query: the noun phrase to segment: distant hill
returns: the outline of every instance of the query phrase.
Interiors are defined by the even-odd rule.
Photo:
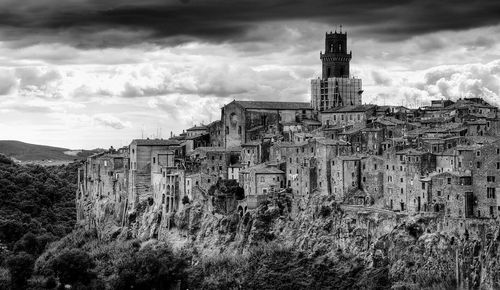
[[[98,151],[96,150],[72,150],[64,148],[41,145],[31,144],[13,140],[0,140],[0,153],[12,158],[25,162],[28,161],[40,161],[44,160],[63,161],[72,161],[75,159],[82,159]]]

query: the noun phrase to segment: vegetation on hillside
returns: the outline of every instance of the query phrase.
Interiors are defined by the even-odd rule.
[[[76,218],[75,202],[77,171],[78,163],[54,167],[45,167],[34,165],[21,166],[16,164],[4,155],[0,155],[0,288],[4,288],[5,280],[10,280],[16,288],[23,288],[26,278],[30,276],[34,261],[46,248],[47,244],[68,234],[73,230]],[[7,274],[11,275],[5,278]]]

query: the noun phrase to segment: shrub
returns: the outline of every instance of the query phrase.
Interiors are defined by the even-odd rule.
[[[322,205],[319,212],[320,216],[324,218],[328,217],[332,212],[332,211],[331,207],[326,205]]]
[[[79,249],[72,249],[70,250],[64,250],[61,254],[57,256],[50,262],[49,267],[55,274],[59,279],[62,284],[76,284],[80,283],[84,284],[88,284],[93,277],[93,275],[90,271],[95,265],[92,258],[89,255],[89,254]]]
[[[34,261],[34,257],[25,252],[21,252],[8,258],[6,262],[8,268],[10,273],[11,279],[11,283],[14,289],[22,289],[26,285],[27,281],[31,276],[33,272]]]

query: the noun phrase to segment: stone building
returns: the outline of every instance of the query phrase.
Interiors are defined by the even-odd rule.
[[[216,120],[206,126],[209,136],[209,145],[207,146],[218,147],[223,147],[224,145],[224,130],[223,125],[221,120]]]
[[[361,188],[370,196],[371,200],[376,207],[383,208],[384,206],[384,202],[385,174],[385,161],[381,156],[371,155],[361,160]]]
[[[279,191],[285,187],[285,172],[277,168],[276,166],[267,164],[259,164],[259,165],[241,170],[239,176],[239,184],[243,187],[248,208],[252,209],[256,208],[261,201],[267,199],[268,195]]]
[[[472,211],[471,197],[473,193],[472,177],[470,172],[465,172],[449,171],[451,172],[434,173],[430,175],[431,183],[432,186],[431,195],[429,195],[429,207],[428,211],[439,213],[448,217],[457,218],[462,218],[471,217]]]
[[[336,157],[331,160],[331,180],[332,192],[335,200],[341,202],[352,193],[359,189],[361,185],[361,163],[362,157],[351,155],[353,156],[340,156]]]
[[[486,217],[495,218],[499,216],[500,197],[498,197],[500,190],[500,140],[499,140],[491,144],[487,144],[479,147],[473,152],[474,159],[472,162],[473,166],[472,167],[473,197],[469,197],[474,201],[472,208],[472,211],[477,218]]]
[[[248,168],[246,167],[251,167],[261,163],[264,161],[263,157],[263,153],[262,142],[258,141],[250,141],[252,142],[248,142],[241,145],[242,150],[241,151],[241,163],[243,167]]]
[[[113,214],[112,218],[116,225],[120,225],[124,222],[127,204],[128,182],[129,165],[128,158],[128,153],[103,152],[88,157],[83,167],[78,170],[78,187],[76,199],[77,217],[78,221],[99,226],[99,223],[104,222],[105,212],[103,205],[109,202],[114,204]]]
[[[326,33],[325,38],[325,53],[320,52],[320,58],[322,62],[322,77],[320,78],[311,80],[311,105],[315,110],[321,112],[333,108],[344,106],[354,106],[362,104],[362,82],[360,78],[350,77],[350,61],[352,57],[352,52],[347,53],[347,33]]]
[[[344,141],[338,140],[333,140],[322,138],[315,138],[316,145],[315,152],[315,160],[317,171],[317,189],[320,194],[333,195],[333,190],[331,182],[331,177],[332,173],[331,162],[332,159],[338,156],[346,156],[351,154],[352,150],[350,144]]]
[[[128,204],[129,202],[128,210],[133,211],[140,201],[141,202],[153,196],[151,177],[152,161],[155,153],[165,151],[173,151],[175,157],[183,157],[183,151],[179,141],[175,140],[147,139],[134,139],[129,146],[130,166],[129,177]]]
[[[267,133],[281,135],[282,133],[282,123],[294,121],[300,121],[304,119],[313,119],[312,109],[309,103],[291,102],[269,102],[247,101],[234,101],[222,107],[222,121],[224,129],[224,147],[230,147],[239,146],[246,143],[259,140]]]
[[[332,126],[345,126],[350,125],[359,126],[363,126],[367,124],[369,119],[374,116],[376,107],[375,105],[358,105],[352,106],[337,107],[326,110],[321,113],[321,121],[323,125],[327,127]]]
[[[204,147],[199,149],[199,150],[203,149],[204,153],[204,157],[201,158],[201,165],[200,170],[202,174],[206,177],[201,179],[202,182],[201,187],[208,188],[216,183],[220,179],[224,180],[228,179],[229,175],[229,168],[232,167],[232,174],[234,175],[234,165],[240,164],[240,160],[241,148],[239,147],[230,148],[216,147]]]

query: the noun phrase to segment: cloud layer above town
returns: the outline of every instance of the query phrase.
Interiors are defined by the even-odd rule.
[[[324,33],[334,29],[348,31],[349,47],[353,52],[351,74],[363,79],[364,101],[379,104],[401,104],[412,107],[428,103],[433,98],[458,98],[468,96],[480,96],[500,106],[500,4],[496,1],[386,1],[382,4],[374,1],[196,1],[166,1],[28,0],[20,3],[8,0],[0,4],[0,139],[11,139],[74,148],[89,148],[127,145],[132,138],[161,136],[165,138],[195,124],[210,122],[220,117],[220,107],[234,99],[256,100],[309,101],[310,79],[318,77],[322,71],[318,52],[324,48]]]

